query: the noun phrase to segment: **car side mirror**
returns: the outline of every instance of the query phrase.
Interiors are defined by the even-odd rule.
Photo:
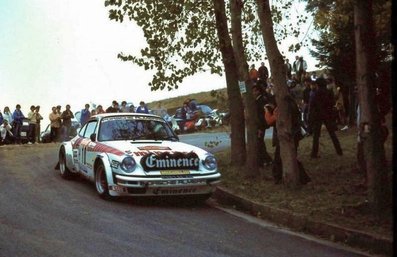
[[[90,140],[94,142],[96,141],[96,133],[94,133],[90,135]]]

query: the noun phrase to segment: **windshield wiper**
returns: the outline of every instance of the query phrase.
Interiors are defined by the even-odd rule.
[[[179,141],[178,137],[174,136],[168,136],[164,138],[163,139],[163,140],[178,141]]]

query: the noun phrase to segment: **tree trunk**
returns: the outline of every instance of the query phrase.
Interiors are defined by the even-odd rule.
[[[219,45],[225,69],[227,88],[229,109],[231,114],[231,164],[240,166],[245,164],[246,157],[245,140],[244,109],[238,83],[238,73],[234,54],[228,29],[227,20],[225,9],[225,4],[224,0],[213,0],[217,31],[219,40]]]
[[[375,53],[375,37],[372,8],[372,0],[356,0],[354,8],[355,38],[356,50],[357,80],[360,114],[359,128],[364,150],[367,174],[368,200],[372,210],[379,214],[383,211],[387,203],[386,186],[385,179],[387,175],[384,161],[385,151],[381,136],[380,125],[381,127],[380,115],[377,109],[375,83],[375,73],[378,67],[378,63]]]
[[[287,82],[285,76],[286,73],[283,58],[279,51],[274,35],[273,24],[271,16],[269,0],[257,0],[258,14],[260,21],[264,43],[269,61],[271,72],[275,85],[274,90],[279,112],[279,115],[276,123],[279,142],[280,144],[280,152],[283,169],[283,179],[285,184],[289,187],[294,188],[298,188],[300,184],[297,159],[292,132],[291,115],[288,111],[288,105],[285,99],[288,94]]]
[[[246,87],[246,93],[244,93],[245,107],[245,115],[247,127],[247,155],[246,168],[248,177],[255,177],[259,174],[258,167],[258,158],[257,131],[256,124],[257,110],[255,100],[252,94],[252,90],[253,82],[249,79],[247,62],[243,46],[241,22],[241,13],[243,5],[242,0],[230,0],[231,16],[231,31],[236,62],[238,68],[239,80],[241,81],[245,81]]]

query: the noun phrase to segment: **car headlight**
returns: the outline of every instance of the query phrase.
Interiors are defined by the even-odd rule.
[[[217,167],[217,162],[215,157],[211,155],[209,156],[207,156],[203,161],[203,165],[204,165],[206,169],[211,170],[215,170]]]
[[[129,173],[134,171],[136,166],[136,162],[135,162],[134,158],[133,158],[129,156],[124,158],[120,165],[121,169],[126,172]]]

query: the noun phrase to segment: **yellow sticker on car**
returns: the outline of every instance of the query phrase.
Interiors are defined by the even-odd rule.
[[[159,172],[161,173],[159,174],[164,175],[183,175],[190,174],[190,171],[186,170],[164,170]]]

